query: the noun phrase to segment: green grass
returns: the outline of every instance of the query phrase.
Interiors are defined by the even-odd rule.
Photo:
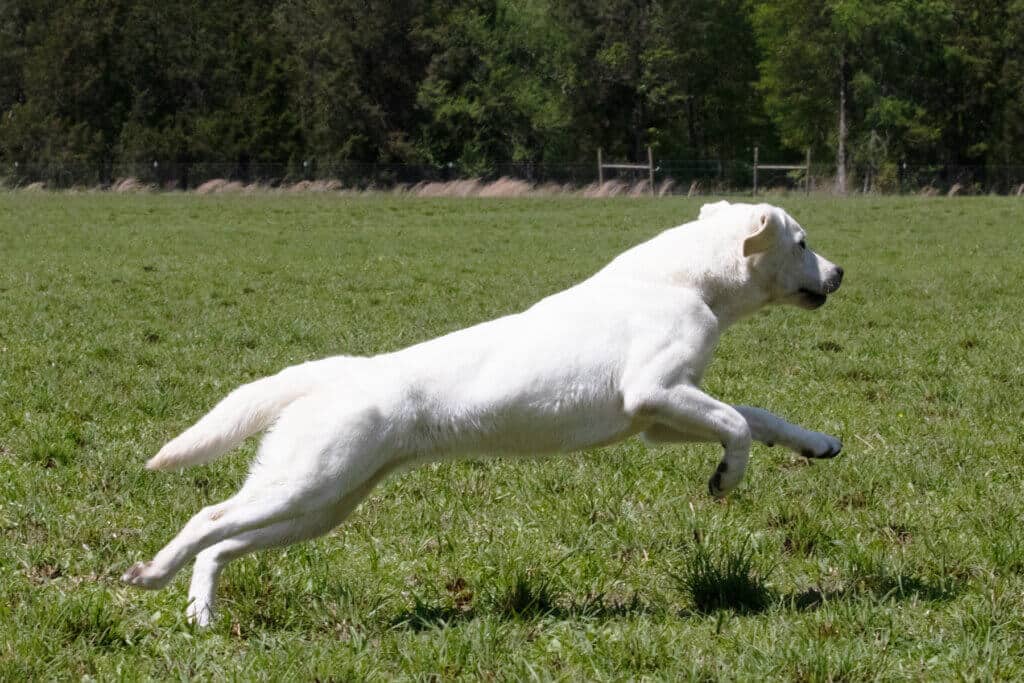
[[[776,309],[738,325],[724,338],[705,384],[721,399],[758,405],[845,439],[841,458],[810,464],[778,448],[756,446],[745,483],[723,504],[707,497],[705,482],[721,454],[713,444],[647,450],[636,441],[552,460],[476,462],[428,466],[387,481],[340,529],[317,541],[239,560],[223,576],[220,621],[203,633],[183,623],[187,571],[161,593],[122,588],[116,577],[132,561],[150,556],[202,505],[224,498],[241,483],[254,443],[212,465],[174,474],[145,472],[142,462],[236,385],[300,361],[339,353],[368,354],[390,350],[523,307],[590,274],[625,247],[697,215],[698,200],[418,200],[385,198],[60,195],[0,193],[0,679],[109,678],[377,679],[441,677],[475,679],[1010,679],[1024,676],[1024,500],[1021,432],[1024,378],[1022,204],[1012,199],[781,199],[809,230],[811,244],[847,270],[843,289],[819,312]]]

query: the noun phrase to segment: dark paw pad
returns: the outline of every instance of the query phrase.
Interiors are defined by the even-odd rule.
[[[723,494],[721,483],[721,471],[716,471],[714,475],[709,479],[708,486],[709,494],[714,497],[721,497]]]
[[[809,459],[828,459],[833,458],[840,454],[843,446],[840,444],[835,447],[830,447],[824,451],[818,452],[808,449],[801,451],[802,456]]]

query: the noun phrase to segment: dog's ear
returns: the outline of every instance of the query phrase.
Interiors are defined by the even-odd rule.
[[[775,238],[775,230],[777,218],[774,210],[770,207],[762,205],[754,208],[752,226],[752,231],[745,239],[743,243],[743,253],[744,257],[767,251],[771,246]]]
[[[701,220],[708,218],[722,209],[729,207],[730,203],[724,200],[714,203],[704,204],[701,208],[698,219]]]

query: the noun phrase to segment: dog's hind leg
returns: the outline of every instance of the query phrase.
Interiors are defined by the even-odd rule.
[[[328,532],[343,521],[376,484],[376,479],[349,494],[336,506],[300,517],[276,523],[259,529],[255,529],[225,540],[205,549],[196,556],[189,592],[189,603],[186,613],[188,620],[200,626],[207,626],[213,618],[216,588],[220,574],[228,563],[246,554],[273,547],[287,545],[315,538]]]
[[[126,583],[149,589],[158,589],[167,585],[183,564],[207,547],[226,539],[254,529],[265,527],[300,516],[304,511],[296,508],[296,501],[289,497],[280,497],[270,500],[244,488],[238,494],[224,502],[206,507],[190,519],[177,536],[161,549],[151,561],[136,563],[123,574],[122,579]]]
[[[332,396],[321,394],[299,399],[283,411],[274,429],[265,437],[249,477],[239,492],[227,501],[204,508],[149,562],[136,563],[121,577],[124,582],[145,588],[156,589],[164,587],[185,563],[210,546],[249,531],[335,509],[355,493],[373,485],[390,468],[387,454],[382,452],[387,424],[380,410],[373,406],[345,411],[345,405],[331,400]]]
[[[189,621],[199,626],[207,626],[213,618],[216,587],[221,572],[229,562],[248,553],[277,546],[282,546],[314,538],[326,533],[335,525],[333,516],[328,514],[319,517],[315,514],[275,523],[265,527],[248,531],[210,546],[196,556],[188,595],[189,603],[186,612]]]

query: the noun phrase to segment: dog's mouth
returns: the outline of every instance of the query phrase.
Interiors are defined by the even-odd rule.
[[[826,303],[828,295],[833,293],[839,289],[842,279],[842,269],[838,269],[837,274],[822,283],[820,287],[817,291],[805,287],[798,289],[799,301],[799,306],[809,309],[815,309],[820,307]]]
[[[800,305],[805,308],[810,309],[815,309],[825,304],[827,300],[827,295],[819,292],[815,292],[805,288],[797,290],[801,297]]]

